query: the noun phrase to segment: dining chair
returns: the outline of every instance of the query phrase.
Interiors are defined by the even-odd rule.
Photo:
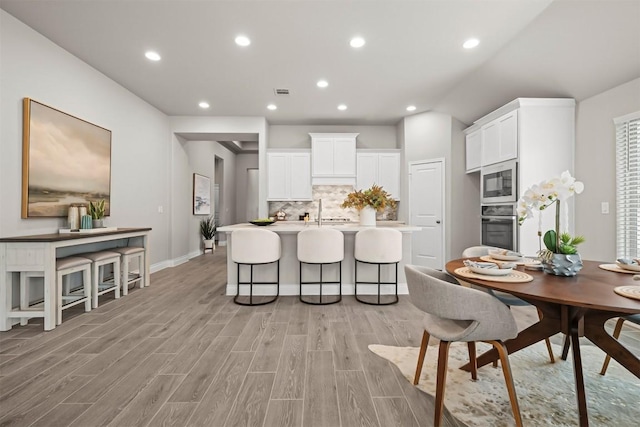
[[[499,355],[512,410],[517,426],[522,426],[522,422],[506,346],[502,341],[517,337],[518,331],[514,317],[507,306],[494,297],[485,292],[461,286],[445,273],[422,266],[406,265],[405,272],[411,303],[424,312],[423,325],[424,330],[413,384],[418,385],[430,337],[432,336],[440,340],[437,368],[434,425],[440,425],[443,410],[449,346],[453,342],[467,342],[469,353],[472,378],[477,379],[477,368],[475,342],[482,341],[493,345]]]
[[[514,306],[529,306],[531,304],[509,293],[491,290],[492,289],[487,289],[488,293],[494,296],[509,307]],[[463,258],[481,257],[489,254],[491,250],[503,250],[505,249],[488,246],[474,246],[465,249],[462,254]],[[551,364],[556,362],[550,341],[547,337],[545,341]],[[542,315],[541,311],[537,309],[539,319],[541,319]]]
[[[640,325],[640,314],[634,314],[630,315],[618,318],[618,319],[614,328],[613,334],[613,338],[618,339],[620,335],[622,327],[624,322],[627,321]],[[611,356],[607,354],[600,372],[601,375],[605,375],[611,358]]]

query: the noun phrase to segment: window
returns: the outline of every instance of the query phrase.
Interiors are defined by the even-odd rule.
[[[640,123],[640,111],[626,116],[615,119],[616,135],[616,192],[617,254],[617,258],[640,258]]]

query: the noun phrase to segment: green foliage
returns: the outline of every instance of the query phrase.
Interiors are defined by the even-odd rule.
[[[105,213],[105,201],[104,199],[100,199],[95,202],[91,201],[89,203],[89,214],[91,215],[92,219],[101,219],[104,217]]]
[[[210,216],[200,221],[200,231],[202,236],[204,240],[213,240],[217,231],[217,227],[213,218],[214,217]]]
[[[585,238],[582,236],[577,236],[573,237],[568,233],[561,233],[559,240],[555,231],[553,230],[548,230],[545,234],[543,238],[544,243],[548,251],[552,253],[567,254],[575,254],[578,252],[577,245],[584,242]]]
[[[388,193],[380,186],[374,184],[371,188],[364,191],[360,190],[350,193],[341,205],[342,208],[356,208],[358,211],[367,206],[373,207],[376,211],[383,211],[388,206],[392,208],[396,208],[396,202],[389,193]]]
[[[555,253],[556,249],[556,234],[555,230],[548,230],[545,234],[543,238],[543,241],[545,245],[548,250]]]

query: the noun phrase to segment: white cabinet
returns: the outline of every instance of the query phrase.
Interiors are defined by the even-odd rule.
[[[311,173],[311,156],[309,151],[305,150],[299,151],[267,152],[267,169],[268,181],[267,200],[276,201],[290,200],[293,201],[301,201],[312,200]]]
[[[485,125],[481,129],[481,140],[482,152],[481,156],[482,160],[481,165],[486,166],[508,160],[516,159],[518,156],[518,111],[515,110]]]
[[[482,130],[478,130],[474,132],[466,135],[466,172],[469,173],[479,171],[481,166],[482,144]]]
[[[400,152],[377,152],[361,150],[357,154],[357,170],[356,189],[361,190],[369,188],[374,184],[381,186],[386,191],[392,195],[394,199],[399,200],[400,196]]]
[[[311,156],[312,160],[312,179],[314,184],[342,184],[351,185],[355,184],[356,172],[356,141],[357,133],[345,134],[321,133],[310,133],[312,150]]]

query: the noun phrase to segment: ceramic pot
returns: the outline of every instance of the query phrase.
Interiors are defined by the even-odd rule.
[[[369,206],[367,206],[360,210],[359,217],[360,221],[359,222],[361,226],[376,226],[376,213],[375,209]]]
[[[579,254],[554,254],[552,258],[548,260],[542,260],[543,271],[546,273],[561,276],[574,276],[582,269],[583,265],[581,258]]]
[[[213,240],[209,240],[205,239],[204,241],[203,239],[204,245],[204,252],[206,253],[207,250],[211,250],[212,254],[214,252],[215,248],[215,241]]]
[[[93,228],[102,228],[104,227],[103,223],[103,219],[94,219],[93,218],[92,223]]]

